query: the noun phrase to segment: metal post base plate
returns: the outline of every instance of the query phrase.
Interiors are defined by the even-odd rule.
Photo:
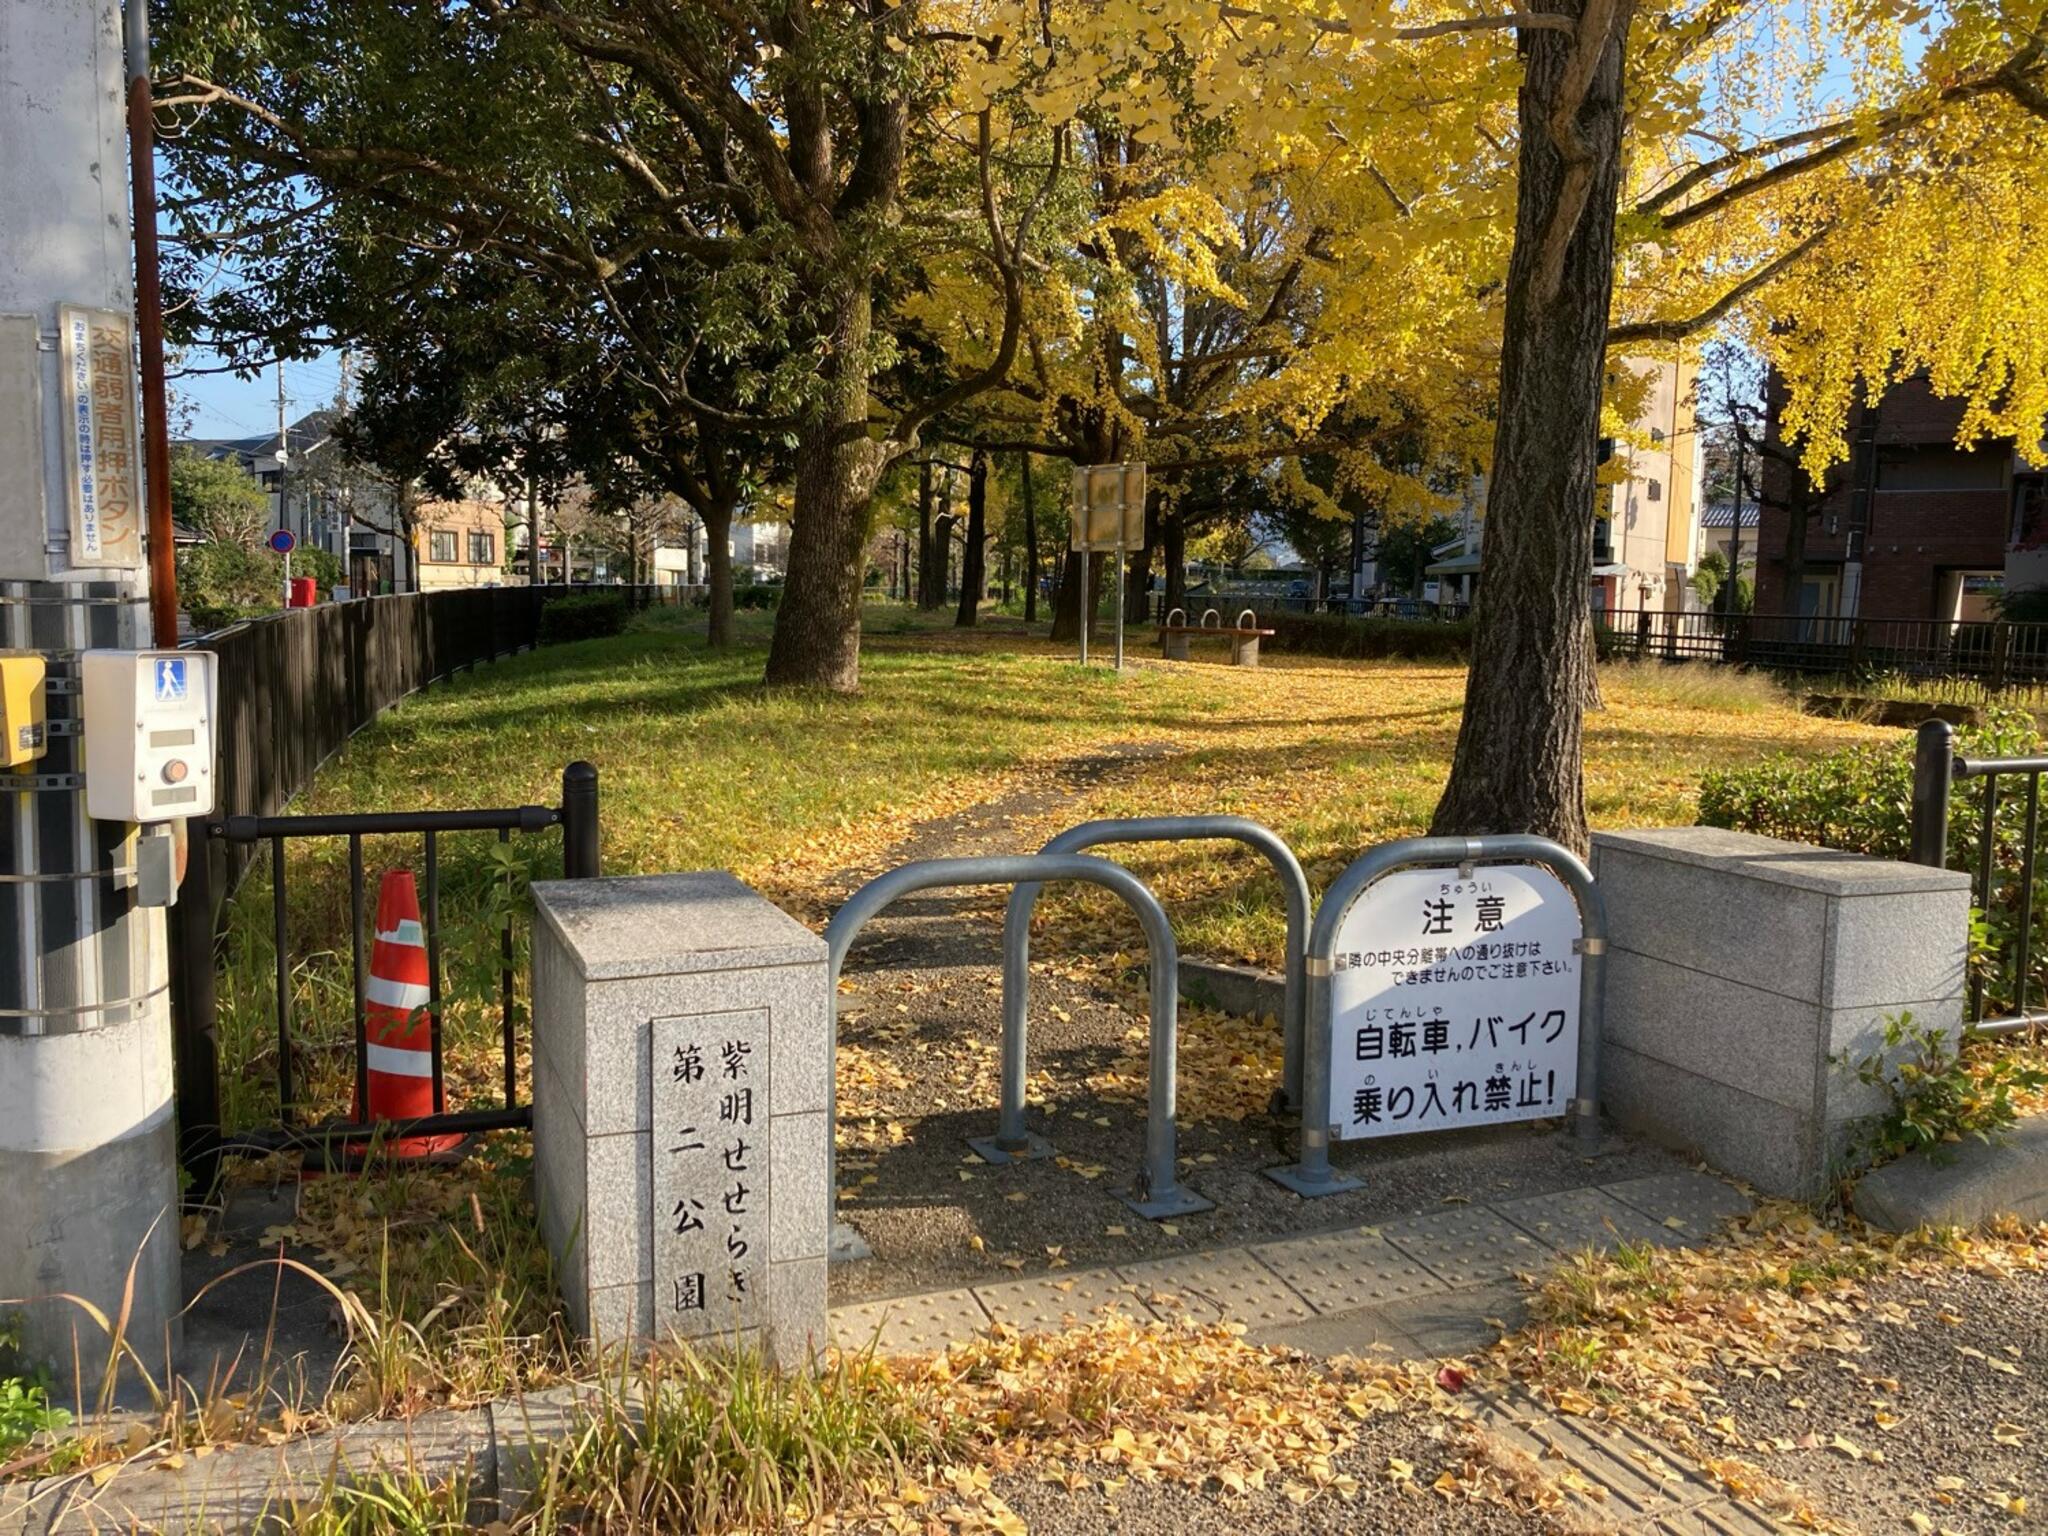
[[[828,1248],[828,1263],[839,1263],[857,1261],[872,1257],[872,1250],[864,1238],[849,1224],[843,1221],[834,1221]]]
[[[1117,1199],[1145,1219],[1157,1221],[1215,1210],[1215,1204],[1181,1184],[1164,1197],[1140,1199],[1130,1190],[1117,1191]]]
[[[997,1137],[966,1137],[968,1146],[986,1163],[1000,1165],[1046,1158],[1055,1155],[1055,1148],[1050,1142],[1035,1134],[1026,1132],[1024,1146],[1012,1150],[1001,1145]]]
[[[1362,1180],[1338,1175],[1332,1170],[1324,1171],[1321,1177],[1312,1180],[1306,1177],[1300,1164],[1263,1169],[1265,1177],[1304,1198],[1313,1198],[1358,1190],[1365,1186]]]

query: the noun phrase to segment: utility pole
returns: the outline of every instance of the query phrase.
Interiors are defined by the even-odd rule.
[[[179,1291],[177,1195],[164,909],[138,906],[136,828],[87,816],[80,652],[144,647],[149,640],[133,338],[135,302],[126,179],[124,52],[120,7],[101,0],[0,4],[0,260],[0,644],[47,671],[45,755],[0,771],[0,1313],[22,1312],[24,1353],[72,1378],[74,1360],[94,1374],[79,1387],[94,1393],[110,1342],[75,1304],[43,1299],[67,1291],[118,1317],[132,1264],[127,1339],[155,1371],[174,1342]]]

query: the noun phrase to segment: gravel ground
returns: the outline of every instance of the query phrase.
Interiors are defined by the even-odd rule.
[[[1411,1532],[1439,1532],[1475,1536],[1588,1529],[1568,1513],[1524,1512],[1498,1503],[1451,1502],[1427,1490],[1443,1470],[1460,1468],[1467,1455],[1458,1433],[1444,1421],[1417,1413],[1373,1418],[1355,1426],[1359,1442],[1333,1463],[1336,1470],[1357,1478],[1362,1490],[1349,1502],[1330,1494],[1298,1507],[1272,1487],[1233,1498],[1218,1490],[1198,1491],[1179,1485],[1130,1483],[1108,1498],[1096,1490],[1078,1493],[1024,1475],[997,1478],[995,1488],[1037,1536],[1091,1536],[1106,1531],[1145,1536],[1259,1536],[1282,1532],[1313,1536],[1395,1536]],[[1397,1458],[1414,1467],[1411,1484],[1400,1488],[1385,1476],[1390,1461]]]
[[[1544,1123],[1339,1145],[1335,1163],[1365,1183],[1363,1189],[1307,1202],[1262,1178],[1260,1170],[1293,1160],[1292,1125],[1259,1113],[1240,1119],[1190,1112],[1189,1042],[1229,1021],[1184,1010],[1180,1150],[1184,1180],[1218,1209],[1160,1225],[1138,1217],[1115,1198],[1137,1170],[1145,1129],[1141,1085],[1115,1098],[1089,1091],[1086,1080],[1119,1064],[1135,1078],[1144,1070],[1125,1042],[1137,1019],[1098,978],[1065,974],[1060,946],[1040,942],[1032,983],[1030,1070],[1045,1077],[1045,1106],[1034,1107],[1029,1124],[1052,1140],[1061,1158],[993,1168],[972,1155],[965,1140],[995,1130],[1002,890],[934,891],[906,900],[871,923],[849,957],[841,1000],[841,1041],[869,1052],[883,1079],[861,1088],[846,1056],[841,1065],[841,1211],[873,1246],[874,1261],[833,1267],[834,1304],[1064,1268],[1123,1262],[1366,1223],[1462,1200],[1478,1203],[1672,1171],[1684,1165],[1661,1150],[1615,1135],[1595,1160]],[[1057,809],[1071,787],[1141,770],[1152,748],[1074,761],[1052,787],[1028,789],[923,827],[878,867],[924,858],[1027,851],[1041,838],[1035,822]],[[873,869],[843,874],[830,883],[843,894]]]
[[[1767,1470],[1806,1491],[1822,1507],[1867,1532],[1951,1531],[1976,1533],[2037,1527],[2048,1490],[2048,1278],[2007,1279],[1956,1271],[1920,1278],[1896,1277],[1870,1285],[1869,1310],[1853,1320],[1866,1347],[1856,1356],[1810,1353],[1787,1356],[1780,1380],[1721,1371],[1715,1386],[1744,1437],[1793,1445],[1756,1457]],[[1832,1443],[1837,1437],[1864,1453],[1880,1452],[1884,1460],[1855,1459]],[[2026,1517],[2011,1513],[2008,1498],[2025,1498]],[[2019,1431],[2006,1445],[1995,1437],[2000,1425]],[[1994,1359],[2012,1366],[2011,1374],[1987,1363]],[[1916,1513],[1932,1523],[1916,1528]],[[1878,1416],[1897,1421],[1885,1429]]]

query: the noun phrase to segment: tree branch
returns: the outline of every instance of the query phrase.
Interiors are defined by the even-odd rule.
[[[1830,231],[1824,226],[1753,271],[1704,309],[1688,317],[1634,323],[1609,328],[1607,345],[1611,348],[1634,344],[1678,342],[1717,323],[1751,294],[1777,278],[1816,247]]]

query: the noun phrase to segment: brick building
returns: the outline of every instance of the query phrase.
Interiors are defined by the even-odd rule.
[[[1783,450],[1778,425],[1785,397],[1774,377],[1767,402],[1768,452],[1764,460],[1758,552],[1756,609],[1758,613],[1951,621],[1989,618],[2000,591],[2048,585],[2048,499],[2041,474],[2022,464],[2009,441],[1959,449],[1954,439],[1964,405],[1936,394],[1923,378],[1907,380],[1892,388],[1875,407],[1856,407],[1847,424],[1849,459],[1831,470],[1817,494]],[[1789,545],[1795,515],[1804,519],[1804,576],[1791,591]]]

